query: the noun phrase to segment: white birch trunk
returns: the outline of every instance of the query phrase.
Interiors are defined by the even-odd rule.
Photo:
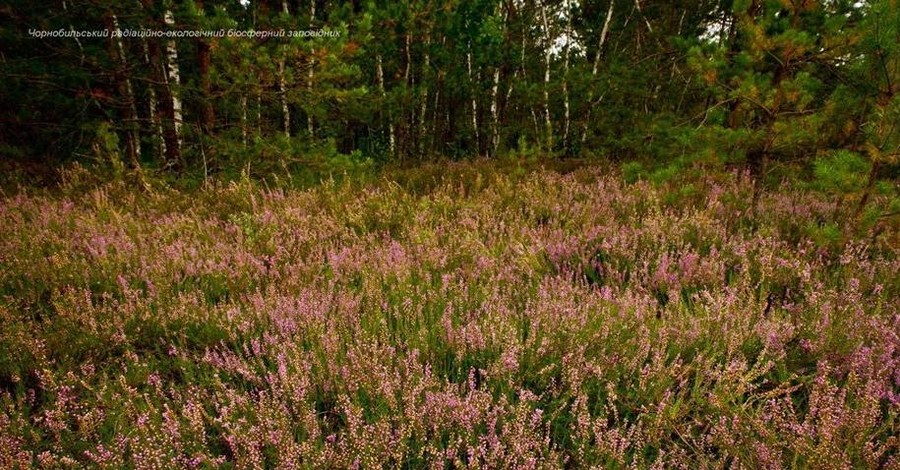
[[[262,94],[261,90],[256,90],[256,117],[255,115],[256,121],[256,138],[260,138],[262,136],[261,125],[262,121],[261,116],[261,110],[262,106],[261,105],[262,99],[261,94]]]
[[[313,84],[315,76],[314,67],[314,59],[310,59],[308,74],[307,79],[307,88],[308,96],[312,97],[313,88]],[[309,111],[307,119],[307,130],[309,135],[312,136],[314,135],[314,120],[311,112]],[[312,55],[316,52],[312,50]]]
[[[415,78],[411,73],[411,62],[410,39],[410,33],[405,34],[405,60],[404,85],[406,90],[412,90],[415,86]],[[413,124],[415,121],[415,106],[409,106],[408,113],[409,113],[407,122],[403,127],[403,131],[401,135],[405,138],[402,144],[404,150],[401,156],[406,155],[410,150],[410,141],[413,137]],[[401,110],[401,115],[404,113]]]
[[[500,69],[499,67],[495,67],[493,75],[491,107],[492,126],[491,147],[491,153],[495,155],[499,145],[499,118],[498,97],[499,87]]]
[[[165,145],[165,141],[163,137],[163,130],[162,121],[159,115],[158,109],[158,105],[155,87],[151,85],[148,88],[148,99],[149,115],[155,134],[153,138],[154,145],[158,146],[159,156],[164,155],[166,150]],[[152,68],[149,52],[149,48],[146,37],[142,41],[145,63]]]
[[[248,116],[248,107],[247,98],[246,94],[242,94],[240,99],[241,113],[241,132],[243,145],[247,147],[248,141],[248,127],[247,122]]]
[[[285,59],[283,56],[279,58],[278,67],[278,74],[277,78],[279,94],[282,110],[282,118],[283,130],[285,137],[290,138],[290,112],[288,100],[286,94],[285,65]],[[288,2],[285,0],[282,3],[282,11],[285,15],[289,14]]]
[[[609,33],[609,29],[614,9],[615,0],[611,0],[600,36],[597,50],[592,67],[592,77],[596,77],[598,72],[601,55]],[[582,145],[586,142],[587,134],[588,124],[593,103],[593,86],[588,93],[587,108],[584,123],[582,130],[581,141]]]
[[[566,0],[563,4],[566,16],[566,30],[565,28],[566,43],[564,53],[564,60],[563,81],[564,117],[563,148],[564,152],[568,152],[568,141],[570,122],[570,105],[569,98],[568,81],[570,57],[572,36],[572,26],[571,9],[568,1]]]
[[[314,48],[311,52],[311,57],[309,63],[309,67],[307,75],[307,88],[308,96],[312,96],[315,75],[314,60],[315,51]],[[310,137],[314,136],[314,120],[311,112],[309,112],[307,118],[307,130]],[[315,18],[316,6],[316,0],[310,0],[310,25]]]
[[[156,90],[152,84],[147,87],[148,91],[148,99],[149,115],[154,134],[153,139],[154,151],[158,150],[157,157],[161,158],[166,152],[162,121],[159,114]],[[150,57],[150,51],[147,38],[143,38],[141,42],[145,65],[153,69],[154,65]],[[137,0],[137,5],[141,8],[145,7],[141,1]],[[163,80],[166,81],[165,74],[162,74]]]
[[[83,46],[71,23],[69,23],[69,29],[72,33],[72,36],[76,43],[78,47],[80,54],[80,63],[82,66],[85,60],[85,56]],[[68,12],[66,0],[62,0],[62,7],[64,12]],[[118,26],[115,27],[118,28]]]
[[[182,103],[180,97],[180,74],[178,62],[178,53],[176,43],[174,39],[167,40],[167,58],[168,84],[170,91],[173,113],[174,126],[179,148],[183,147],[182,126],[183,122]],[[174,16],[171,10],[167,8],[164,18],[165,22],[170,28],[174,28],[175,23]]]
[[[282,126],[285,137],[290,138],[290,112],[286,92],[286,85],[284,76],[285,64],[284,59],[280,59],[278,66],[278,75],[277,79],[278,83],[279,97],[282,109]]]
[[[549,89],[551,77],[551,72],[550,68],[551,60],[551,55],[550,32],[546,12],[546,0],[540,2],[540,11],[543,30],[544,66],[543,107],[544,120],[547,150],[551,150],[553,146],[552,125],[549,104]]]
[[[405,56],[406,60],[404,76],[404,83],[409,84],[411,62],[410,45],[410,35],[407,33],[405,36]]]
[[[472,115],[472,124],[475,141],[476,153],[479,146],[480,136],[479,138],[478,119],[478,111],[475,83],[474,85],[472,70],[472,61],[471,44],[469,44],[469,50],[467,53],[467,57],[468,77],[472,91],[471,103]]]
[[[635,5],[638,11],[638,12],[644,21],[646,26],[647,26],[649,32],[652,34],[654,33],[652,26],[644,15],[643,12],[640,2],[640,0],[635,0]]]
[[[423,88],[421,98],[418,125],[419,153],[424,153],[426,136],[426,125],[427,103],[428,99],[427,76],[430,66],[430,54],[426,51],[424,55],[424,61],[421,84],[423,84]]]
[[[137,119],[138,115],[132,83],[130,76],[127,72],[124,76],[125,92],[125,97],[128,102],[130,117],[135,121],[127,123],[128,125],[136,161],[131,163],[137,164],[141,158],[141,152],[140,137],[137,125]],[[128,66],[127,58],[121,37],[117,35],[116,40],[117,51],[121,67],[127,71],[129,67]],[[120,30],[117,15],[112,14],[113,29]]]
[[[437,129],[437,124],[440,117],[439,111],[440,97],[440,88],[435,90],[433,101],[433,112],[432,110],[433,117],[431,129],[431,133],[433,142],[437,141],[436,135]]]
[[[386,94],[384,82],[384,77],[382,61],[382,57],[379,53],[376,57],[376,72],[379,89],[384,102],[386,99]],[[389,144],[389,147],[391,155],[395,155],[395,148],[396,144],[395,139],[395,131],[390,111],[388,111]],[[386,106],[385,102],[382,106]]]

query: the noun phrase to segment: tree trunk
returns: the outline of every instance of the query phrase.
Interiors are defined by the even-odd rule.
[[[262,100],[262,92],[260,89],[256,89],[256,117],[256,138],[258,139],[262,137]]]
[[[615,5],[615,0],[611,0],[601,32],[598,42],[597,50],[592,67],[592,78],[595,78],[598,72],[600,60],[602,56],[603,49],[609,33],[609,29]],[[594,94],[593,85],[588,92],[588,98],[586,103],[587,107],[582,130],[581,141],[582,147],[586,141],[589,122],[590,118],[590,114],[594,104],[593,102]]]
[[[430,56],[427,50],[424,54],[424,61],[420,81],[422,89],[418,122],[418,143],[417,150],[420,155],[425,154],[426,142],[426,120],[428,96],[428,91],[427,80],[429,75],[430,61]]]
[[[429,151],[441,150],[444,142],[442,134],[438,132],[440,128],[440,122],[442,114],[441,101],[441,91],[443,88],[444,72],[438,69],[434,82],[434,93],[432,109],[432,119],[430,132],[431,138],[429,144]],[[445,46],[445,36],[441,40],[441,45]]]
[[[166,65],[163,59],[159,38],[144,38],[142,42],[145,62],[149,67],[151,84],[148,88],[148,95],[149,114],[154,130],[154,145],[157,157],[164,167],[169,168],[174,167],[181,157],[178,132],[175,126],[174,112],[172,100],[172,91]],[[139,0],[138,5],[149,12],[153,7],[153,0]]]
[[[568,140],[570,121],[570,109],[568,83],[569,67],[569,62],[571,49],[570,45],[572,40],[572,13],[568,1],[563,2],[566,18],[566,30],[565,28],[566,43],[564,53],[564,64],[562,82],[563,97],[564,103],[564,119],[563,142],[562,141],[563,152],[568,156],[569,150]]]
[[[241,130],[242,142],[244,146],[248,146],[248,108],[247,97],[246,92],[240,96],[241,118],[240,124]]]
[[[165,167],[174,167],[181,158],[180,153],[179,135],[175,123],[172,93],[165,64],[162,59],[161,49],[158,40],[147,40],[147,54],[151,67],[151,74],[154,78],[154,82],[158,84],[158,93],[152,93],[150,99],[152,107],[154,100],[156,106],[152,111],[159,124],[159,128],[162,134],[161,147]]]
[[[314,60],[311,56],[309,63],[307,77],[307,93],[309,97],[313,97],[313,86],[315,75],[314,69],[315,65]],[[307,113],[307,131],[310,137],[314,137],[315,133],[315,125],[312,113],[310,108],[310,112]],[[315,52],[313,49],[312,53],[314,56]]]
[[[208,40],[200,38],[196,41],[198,70],[201,95],[200,111],[200,129],[204,135],[210,135],[214,129],[215,116],[212,98],[210,76],[211,54],[212,47]],[[197,8],[202,16],[204,13],[204,5],[202,0],[197,0]]]
[[[494,68],[493,78],[491,104],[492,129],[491,144],[491,154],[495,155],[499,146],[499,119],[498,96],[499,86],[500,70],[499,66]]]
[[[382,61],[382,57],[379,53],[376,57],[376,75],[382,99],[382,106],[387,108],[386,97],[386,92],[385,88],[383,66]],[[396,145],[395,138],[395,131],[390,110],[387,111],[389,146],[390,154],[395,156],[395,149]]]
[[[282,110],[282,126],[285,137],[290,138],[290,112],[289,105],[286,93],[285,66],[285,59],[283,56],[279,58],[278,65],[277,81],[279,93],[279,98]],[[289,14],[288,4],[286,0],[282,1],[282,11],[285,15]],[[282,54],[284,51],[282,47]]]
[[[547,151],[552,151],[553,147],[553,130],[550,110],[549,91],[551,76],[551,55],[550,32],[546,12],[546,0],[540,1],[540,12],[543,29],[544,69],[543,104],[543,110],[545,130],[546,137],[545,138]]]
[[[136,102],[131,79],[129,73],[129,65],[121,37],[115,37],[110,43],[110,54],[116,65],[114,76],[118,93],[124,102],[118,106],[120,115],[126,126],[125,141],[126,154],[129,162],[133,168],[139,168],[141,151]],[[115,31],[119,29],[118,17],[114,14],[110,14],[107,18],[108,26],[111,30]]]
[[[309,97],[313,97],[313,86],[315,78],[315,59],[314,61],[315,50],[313,49],[310,56],[309,65],[307,76],[307,92]],[[307,116],[307,130],[310,137],[314,137],[315,133],[315,128],[314,119],[312,113],[308,111]],[[315,21],[316,5],[316,0],[310,0],[310,25]]]
[[[644,21],[649,33],[652,34],[654,33],[653,29],[651,25],[644,14],[640,3],[640,0],[635,0],[634,3],[638,13]]]
[[[406,91],[404,94],[403,104],[404,108],[409,104],[409,117],[403,127],[401,147],[402,149],[401,156],[401,160],[411,153],[412,149],[416,147],[416,143],[411,141],[416,137],[413,131],[413,124],[415,121],[415,107],[410,102],[411,101],[409,93],[415,86],[415,79],[411,72],[411,54],[410,35],[408,32],[405,36],[405,59],[404,86]]]
[[[160,115],[155,85],[151,83],[148,87],[148,113],[153,131],[153,136],[152,140],[154,155],[159,161],[163,161],[166,153],[164,139],[164,133],[162,121]],[[150,78],[157,83],[163,82],[159,77],[159,73],[160,68],[158,62],[151,60],[150,47],[147,39],[145,37],[142,41],[142,45],[145,63],[151,71]]]
[[[277,79],[279,94],[279,98],[282,110],[282,126],[285,137],[290,138],[291,135],[290,130],[290,111],[286,94],[286,87],[284,75],[285,65],[284,59],[280,59],[278,65],[278,75]]]
[[[202,132],[208,135],[212,133],[215,124],[215,114],[212,99],[210,77],[211,47],[209,43],[204,40],[200,40],[197,44],[198,62],[198,72],[200,76],[201,96],[201,112],[200,127]]]
[[[168,91],[169,103],[167,107],[168,116],[171,120],[172,124],[171,128],[174,135],[168,138],[166,144],[168,155],[168,165],[181,164],[182,131],[181,129],[183,122],[182,103],[180,97],[180,75],[178,61],[178,53],[175,39],[168,39],[166,46],[166,62],[167,80],[166,87]],[[171,10],[166,9],[164,19],[169,28],[175,28],[174,16]]]
[[[472,59],[471,44],[470,42],[467,53],[467,66],[468,74],[467,72],[471,93],[471,119],[474,138],[474,146],[476,154],[478,153],[480,146],[479,144],[480,140],[478,125],[478,123],[477,89],[473,79],[472,66]]]

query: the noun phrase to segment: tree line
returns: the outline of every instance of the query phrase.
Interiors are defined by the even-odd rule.
[[[432,157],[492,156],[529,152],[560,156],[706,160],[744,164],[757,175],[768,165],[842,152],[866,163],[873,174],[896,165],[900,135],[900,5],[894,0],[687,0],[680,2],[645,0],[197,0],[180,2],[151,0],[13,0],[1,7],[0,106],[0,152],[10,158],[44,163],[103,158],[178,173],[200,168],[208,172],[236,165],[287,160],[314,163],[310,156],[408,163]],[[32,37],[28,30],[151,30],[330,31],[287,38],[275,37]]]

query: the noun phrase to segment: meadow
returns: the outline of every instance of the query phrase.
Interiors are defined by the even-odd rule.
[[[722,170],[660,183],[607,168],[502,172],[482,164],[455,164],[451,168],[383,176],[364,183],[331,180],[305,189],[290,189],[244,180],[197,189],[137,188],[121,182],[6,193],[0,201],[0,468],[817,468],[900,468],[900,227],[876,191],[862,213],[852,201],[792,184],[757,192],[746,175]]]

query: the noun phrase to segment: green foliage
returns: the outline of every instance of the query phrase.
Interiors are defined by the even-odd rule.
[[[644,172],[644,166],[640,162],[634,161],[630,161],[632,162],[627,162],[622,165],[622,172],[624,180],[628,183],[632,184],[642,179]]]
[[[121,159],[119,156],[119,138],[113,131],[112,133],[108,122],[101,122],[96,128],[96,133],[93,145],[95,156],[99,163],[108,165],[113,168],[122,167]]]
[[[836,223],[822,224],[824,225],[815,224],[811,224],[806,227],[806,231],[808,235],[814,242],[819,247],[835,249],[842,245],[844,239],[844,235],[841,226]]]
[[[0,105],[14,111],[0,133],[0,151],[16,161],[97,163],[117,178],[138,166],[169,173],[189,187],[219,176],[232,180],[244,170],[257,177],[294,174],[307,183],[326,173],[352,173],[371,164],[408,164],[436,157],[515,156],[543,159],[554,156],[641,161],[654,171],[675,160],[710,168],[745,164],[757,175],[768,174],[764,166],[814,167],[814,156],[844,150],[859,153],[879,168],[895,166],[900,140],[898,106],[900,14],[891,0],[782,2],[773,0],[650,2],[636,10],[614,3],[533,2],[518,6],[493,0],[467,0],[453,5],[424,1],[398,3],[319,1],[313,10],[297,3],[211,1],[170,4],[176,30],[328,30],[336,34],[324,37],[255,39],[232,37],[200,38],[97,38],[75,41],[63,38],[30,38],[27,29],[76,30],[115,26],[134,30],[165,25],[166,5],[89,0],[80,8],[49,12],[46,4],[18,1],[9,5],[18,26],[3,31],[10,54],[0,80]],[[176,87],[168,60],[177,52],[180,80]],[[175,118],[175,97],[182,104],[181,117]]]
[[[827,156],[818,158],[814,162],[815,185],[821,190],[842,195],[852,194],[862,190],[867,183],[871,169],[871,163],[858,154],[845,150],[838,150]]]
[[[649,176],[649,180],[656,185],[660,186],[673,180],[680,175],[681,165],[676,163],[663,165],[653,171]]]

